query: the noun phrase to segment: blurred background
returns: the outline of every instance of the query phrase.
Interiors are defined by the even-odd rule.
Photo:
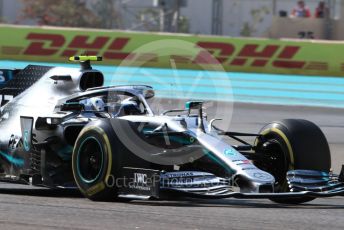
[[[344,25],[344,1],[338,0],[308,0],[304,1],[306,9],[311,13],[306,17],[293,16],[293,9],[297,8],[299,1],[295,0],[0,0],[0,23],[27,25],[43,25],[99,28],[144,31],[155,31],[228,36],[239,37],[296,38],[344,40],[344,33],[341,29]],[[319,4],[323,4],[322,14],[316,14]]]

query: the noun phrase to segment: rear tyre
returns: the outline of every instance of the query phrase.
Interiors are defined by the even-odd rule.
[[[329,172],[331,167],[331,157],[328,143],[325,136],[318,126],[311,122],[306,120],[292,119],[286,119],[266,125],[260,132],[262,136],[256,139],[255,145],[257,152],[261,152],[265,160],[257,162],[257,166],[266,171],[271,173],[276,178],[275,192],[288,192],[290,191],[287,183],[286,176],[287,171],[299,169],[310,170],[315,170]],[[305,197],[301,198],[279,199],[270,199],[273,201],[279,203],[299,204],[313,200],[313,197]]]
[[[73,152],[72,161],[72,168],[75,181],[79,189],[84,196],[95,201],[110,201],[117,198],[117,190],[114,181],[119,174],[120,162],[120,153],[117,151],[115,142],[116,138],[115,133],[112,129],[110,124],[105,120],[102,120],[97,122],[88,124],[81,132],[77,138]]]

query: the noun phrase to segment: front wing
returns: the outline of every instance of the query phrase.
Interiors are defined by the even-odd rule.
[[[227,198],[250,199],[281,199],[311,197],[318,198],[324,197],[344,196],[344,183],[343,179],[344,173],[344,166],[339,176],[330,173],[308,170],[295,170],[287,172],[287,178],[290,192],[280,193],[269,192],[255,193],[248,193],[237,191],[231,185],[231,180],[217,177],[209,173],[199,172],[180,172],[160,173],[154,170],[126,168],[126,174],[128,177],[133,176],[128,180],[132,183],[130,189],[121,188],[123,198],[124,196],[134,196],[147,198],[152,197],[159,198],[162,192],[172,195],[203,199],[223,199]]]

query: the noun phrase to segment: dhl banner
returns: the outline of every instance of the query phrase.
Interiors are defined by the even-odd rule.
[[[197,69],[218,66],[226,71],[283,74],[319,75],[324,76],[342,76],[344,72],[344,43],[336,42],[306,41],[290,41],[263,39],[250,39],[223,37],[190,35],[186,35],[100,30],[55,28],[47,27],[28,27],[0,25],[0,59],[5,60],[39,61],[48,62],[67,62],[69,56],[85,54],[103,56],[104,60],[101,64],[110,65],[118,65],[122,64],[139,65],[154,67],[171,68],[171,60],[173,60],[173,66],[182,69]],[[192,44],[184,49],[177,41],[186,42],[180,44]],[[173,44],[178,46],[178,49]]]

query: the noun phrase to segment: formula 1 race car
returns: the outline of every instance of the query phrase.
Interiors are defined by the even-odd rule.
[[[30,65],[23,69],[9,72],[14,73],[0,88],[1,105],[0,126],[0,181],[61,189],[77,188],[89,199],[97,201],[113,200],[119,197],[142,198],[170,198],[174,196],[182,196],[207,199],[230,198],[267,198],[280,203],[300,203],[310,201],[317,197],[330,197],[344,194],[344,170],[338,175],[331,173],[331,158],[328,143],[322,131],[314,124],[308,121],[292,119],[279,121],[268,124],[257,134],[230,132],[220,129],[214,125],[215,119],[208,121],[203,109],[203,101],[188,101],[183,109],[165,111],[160,115],[155,115],[147,101],[154,96],[154,90],[149,86],[139,85],[103,87],[104,77],[100,71],[92,69],[90,61],[101,61],[100,57],[78,56],[70,59],[81,63],[81,69]],[[227,136],[243,144],[231,145],[221,136]],[[250,144],[241,139],[247,136],[255,138],[255,142]]]

